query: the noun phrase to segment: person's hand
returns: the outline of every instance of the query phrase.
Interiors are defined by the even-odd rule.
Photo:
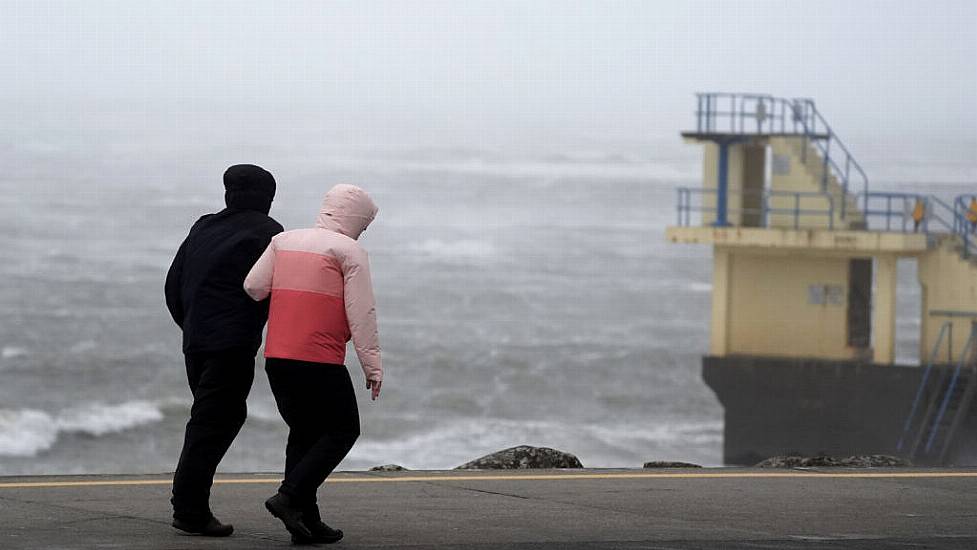
[[[377,400],[380,394],[381,390],[382,381],[367,380],[367,389],[372,390],[371,395],[372,400]]]

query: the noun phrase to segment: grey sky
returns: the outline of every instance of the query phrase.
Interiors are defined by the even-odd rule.
[[[977,2],[854,2],[499,2],[484,2],[0,2],[0,65],[3,71],[0,143],[97,141],[135,146],[190,138],[206,144],[228,138],[258,146],[308,139],[370,145],[420,144],[453,147],[538,147],[543,149],[599,143],[644,145],[654,136],[669,136],[692,123],[695,90],[753,91],[814,98],[840,132],[855,141],[951,138],[977,146]]]

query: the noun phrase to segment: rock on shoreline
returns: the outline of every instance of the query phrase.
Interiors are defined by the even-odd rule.
[[[907,467],[912,466],[911,462],[902,458],[886,455],[855,455],[857,456],[843,457],[820,456],[812,457],[790,456],[778,456],[769,458],[759,463],[754,467],[763,468],[826,467]]]
[[[652,461],[644,463],[643,468],[653,469],[654,468],[702,468],[702,465],[676,461]]]
[[[408,468],[395,464],[385,464],[387,465],[374,466],[368,471],[379,471],[383,472],[398,471],[406,471]]]
[[[523,445],[499,451],[479,458],[454,468],[460,470],[487,469],[525,469],[548,468],[584,468],[577,457],[569,453],[549,448],[527,446]]]

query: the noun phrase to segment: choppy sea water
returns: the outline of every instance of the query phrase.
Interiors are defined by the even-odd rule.
[[[357,387],[364,434],[340,469],[359,469],[392,462],[411,468],[450,468],[486,453],[518,444],[549,446],[576,453],[587,467],[639,466],[646,460],[682,460],[712,465],[721,464],[722,408],[700,377],[700,358],[708,348],[711,278],[711,249],[666,244],[663,229],[674,222],[675,186],[696,184],[697,163],[680,158],[673,166],[645,166],[612,159],[609,164],[546,167],[546,163],[495,170],[465,161],[463,168],[414,163],[377,171],[344,168],[313,170],[282,180],[272,214],[289,229],[312,224],[322,193],[335,181],[353,181],[369,189],[382,211],[361,241],[371,254],[386,372],[383,397],[370,403],[354,353],[347,359]],[[220,208],[222,192],[218,174],[210,181],[54,179],[6,181],[0,201],[0,278],[0,308],[0,474],[133,472],[173,471],[190,403],[178,333],[163,306],[162,284],[170,258],[196,217]],[[247,423],[222,464],[223,471],[278,471],[282,466],[286,430],[277,413],[259,358]],[[900,359],[913,361],[919,320],[908,314],[899,320]],[[900,307],[911,314],[918,297],[912,265],[900,265]],[[941,188],[948,195],[974,186],[952,185]]]

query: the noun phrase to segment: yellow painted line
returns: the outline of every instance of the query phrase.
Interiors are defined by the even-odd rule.
[[[977,478],[977,471],[909,472],[834,472],[814,471],[808,472],[792,471],[790,472],[666,473],[609,473],[575,474],[571,473],[514,475],[510,474],[460,475],[414,475],[386,477],[376,476],[354,476],[329,478],[326,483],[382,483],[468,481],[548,481],[622,479],[732,479],[755,478],[759,479],[798,478],[822,478],[837,479],[841,478],[864,479],[935,478]],[[171,479],[133,479],[126,480],[52,481],[28,482],[0,482],[0,489],[39,488],[65,488],[115,486],[148,486],[171,485]],[[215,479],[214,484],[280,484],[281,478],[233,478]]]

